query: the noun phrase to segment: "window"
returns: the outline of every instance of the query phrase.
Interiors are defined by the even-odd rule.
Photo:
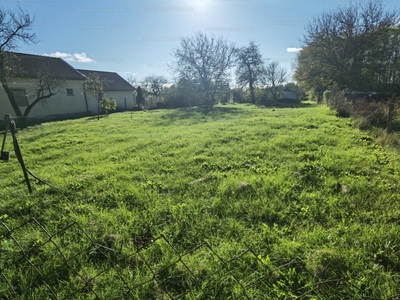
[[[16,102],[18,106],[23,107],[28,106],[28,103],[25,89],[11,89],[12,92],[14,96]]]
[[[74,92],[72,88],[68,88],[66,89],[67,95],[68,96],[74,96]]]

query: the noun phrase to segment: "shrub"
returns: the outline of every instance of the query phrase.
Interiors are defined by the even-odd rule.
[[[105,98],[103,98],[100,103],[101,107],[105,110],[107,115],[109,114],[109,110],[110,111],[116,110],[117,107],[116,100]]]
[[[339,117],[348,117],[353,114],[352,113],[352,107],[351,103],[348,102],[343,91],[326,90],[323,94],[323,103],[332,109],[336,111],[336,115]]]
[[[323,94],[323,101],[327,106],[336,111],[336,115],[339,117],[348,117],[352,116],[355,120],[355,125],[360,129],[366,129],[372,126],[384,127],[387,126],[388,110],[387,104],[382,97],[375,97],[368,93],[350,93],[343,91],[338,91],[326,90]]]
[[[358,117],[362,119],[359,125],[359,129],[367,129],[370,125],[382,127],[385,127],[387,122],[387,111],[385,103],[381,102],[369,102],[364,99],[354,99],[352,104],[353,110],[353,116],[357,118]]]
[[[331,101],[332,95],[332,91],[330,90],[326,90],[323,94],[323,103],[329,105],[327,104]]]

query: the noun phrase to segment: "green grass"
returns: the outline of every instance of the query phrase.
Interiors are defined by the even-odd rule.
[[[91,299],[114,299],[119,297],[137,299],[167,299],[185,295],[185,299],[235,298],[266,299],[286,299],[303,295],[308,299],[362,299],[368,297],[383,299],[400,294],[400,189],[399,184],[400,156],[396,149],[382,146],[375,137],[353,128],[350,120],[338,118],[326,107],[309,105],[299,108],[273,109],[231,104],[217,107],[206,113],[196,108],[113,114],[99,120],[90,118],[41,124],[19,131],[18,138],[27,167],[35,174],[59,188],[60,193],[33,181],[34,194],[28,194],[16,157],[12,155],[9,162],[1,162],[0,200],[0,258],[0,299],[13,298],[7,277],[20,299],[41,299],[55,297],[43,283],[44,280],[58,298]],[[11,137],[7,138],[6,150],[12,151]],[[32,217],[47,230],[41,229]]]

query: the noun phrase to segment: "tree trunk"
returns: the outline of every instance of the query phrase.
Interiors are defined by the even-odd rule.
[[[8,86],[6,79],[3,77],[3,73],[1,76],[1,80],[2,86],[5,91],[7,95],[11,105],[15,113],[15,114],[18,118],[22,116],[22,113],[18,105],[15,100],[14,96],[11,90]]]
[[[254,105],[256,101],[255,100],[255,96],[253,82],[250,78],[249,85],[250,93],[251,97],[251,101]]]

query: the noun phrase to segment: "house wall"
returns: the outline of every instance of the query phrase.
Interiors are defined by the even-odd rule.
[[[136,105],[135,96],[133,91],[105,91],[105,97],[109,98],[110,99],[116,100],[117,104],[117,110],[120,111],[131,110]],[[94,113],[98,112],[97,111],[98,105],[97,99],[93,96],[87,93],[87,97],[89,106],[89,110]]]
[[[66,80],[58,93],[50,98],[42,100],[34,106],[29,114],[29,117],[39,117],[57,115],[80,113],[87,112],[83,90],[83,85],[84,81],[74,80]],[[27,96],[28,103],[32,103],[34,99],[33,93],[39,79],[13,79],[13,81],[8,83],[11,88],[25,89]],[[15,117],[15,113],[11,105],[7,95],[0,84],[0,116],[4,116],[6,114],[11,114],[11,116]],[[71,96],[67,96],[66,88],[73,89],[74,94]],[[24,113],[26,106],[21,106],[20,108],[22,113]]]
[[[282,90],[281,94],[281,98],[286,99],[298,100],[296,99],[298,98],[296,93],[292,91],[284,90]]]

